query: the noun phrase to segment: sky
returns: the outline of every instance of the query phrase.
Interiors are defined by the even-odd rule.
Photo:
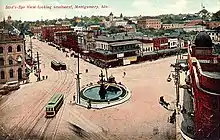
[[[210,12],[217,12],[220,8],[220,0],[0,0],[0,20],[9,15],[12,17],[12,20],[20,20],[25,21],[23,20],[29,21],[51,19],[63,18],[68,17],[66,18],[71,18],[75,16],[88,16],[97,15],[108,16],[112,12],[116,16],[120,16],[121,12],[125,16],[154,16],[164,14],[174,14],[195,13],[201,10],[201,5],[204,5],[206,9]],[[74,8],[54,8],[54,6],[71,6]],[[82,9],[84,8],[75,8],[76,5],[81,6],[93,6],[93,7]],[[44,9],[39,9],[38,6],[51,6],[51,9],[48,8]],[[37,6],[33,9],[27,9],[28,4],[30,6]],[[20,5],[23,9],[18,9]],[[16,5],[17,9],[14,9]]]

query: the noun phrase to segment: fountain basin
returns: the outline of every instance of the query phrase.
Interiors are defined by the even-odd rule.
[[[101,99],[99,94],[100,86],[102,85],[96,85],[88,87],[83,90],[82,89],[81,96],[82,98],[86,100],[90,100],[96,102],[100,102],[113,101],[119,99],[120,96],[122,96],[123,92],[122,88],[116,85],[110,84],[108,85],[107,85],[106,89],[107,93],[106,94],[105,99]]]

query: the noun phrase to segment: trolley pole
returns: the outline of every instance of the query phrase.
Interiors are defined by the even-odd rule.
[[[38,71],[38,79],[40,82],[40,69],[39,56],[38,51],[37,53],[37,59]]]

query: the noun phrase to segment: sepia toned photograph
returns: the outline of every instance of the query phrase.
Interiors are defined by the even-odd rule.
[[[0,140],[220,140],[220,0],[117,0],[0,0]]]

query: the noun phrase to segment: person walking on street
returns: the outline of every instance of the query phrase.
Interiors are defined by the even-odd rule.
[[[126,75],[126,72],[123,72],[123,79]]]

